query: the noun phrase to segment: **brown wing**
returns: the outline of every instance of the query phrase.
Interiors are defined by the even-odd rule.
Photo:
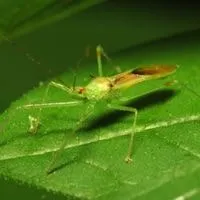
[[[174,65],[150,65],[152,66],[148,66],[140,68],[133,69],[129,71],[115,75],[116,76],[111,77],[113,82],[113,89],[115,89],[126,88],[143,81],[147,80],[156,79],[160,78],[165,77],[175,72],[178,66]]]

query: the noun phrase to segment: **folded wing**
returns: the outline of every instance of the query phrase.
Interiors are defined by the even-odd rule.
[[[118,89],[131,87],[131,86],[144,81],[153,79],[157,79],[165,77],[175,72],[178,66],[176,65],[151,65],[149,66],[142,67],[140,68],[136,68],[116,75],[111,77],[111,79],[113,83],[113,89]]]

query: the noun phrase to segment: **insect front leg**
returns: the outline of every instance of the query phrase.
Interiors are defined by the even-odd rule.
[[[33,105],[35,104],[29,104],[25,105],[19,106],[12,110],[9,115],[0,125],[0,133],[4,131],[9,123],[11,122],[14,117],[15,119],[15,116],[19,111],[30,107],[30,108],[34,107]],[[29,124],[28,132],[32,134],[35,134],[38,130],[41,124],[39,119],[41,118],[39,117],[41,114],[42,107],[39,107],[39,114],[35,117],[31,115],[28,116]],[[49,88],[49,86],[48,86],[45,91],[45,94],[42,101],[44,102],[45,97],[48,92]]]
[[[112,60],[105,52],[102,46],[100,45],[99,44],[96,48],[97,60],[98,70],[98,74],[99,76],[103,76],[103,72],[102,61],[102,56],[106,58],[108,62],[109,61],[112,65]],[[121,73],[122,71],[120,67],[121,66],[118,66],[114,67],[114,68],[117,73]]]
[[[96,48],[97,59],[98,69],[98,75],[102,77],[103,75],[102,60],[101,54],[102,55],[109,61],[111,61],[111,60],[105,52],[102,46],[100,45],[99,44]]]
[[[56,82],[52,81],[50,82],[49,82],[45,90],[41,103],[37,104],[30,104],[19,107],[18,108],[18,109],[25,108],[38,108],[39,110],[37,116],[35,116],[29,115],[28,120],[29,118],[29,125],[28,132],[32,134],[36,134],[38,130],[41,125],[40,119],[42,115],[42,110],[47,107],[53,107],[70,106],[75,106],[81,101],[77,102],[71,102],[71,105],[70,102],[65,102],[49,103],[45,103],[45,101],[48,95],[50,87],[54,87],[59,89],[69,94],[73,93],[73,90],[63,84]]]
[[[130,107],[121,105],[108,104],[108,107],[116,110],[125,111],[133,113],[134,116],[132,117],[134,117],[133,122],[131,135],[129,144],[128,148],[128,152],[125,158],[125,162],[130,163],[132,160],[131,155],[132,157],[132,152],[134,139],[136,124],[137,117],[138,113],[137,109],[135,108]]]
[[[36,117],[35,117],[31,115],[28,116],[29,121],[29,125],[28,132],[29,133],[33,135],[37,133],[39,128],[40,128],[41,124],[40,120],[42,113],[42,107],[40,107],[38,113]],[[47,86],[47,88],[45,90],[44,95],[42,99],[42,103],[44,103],[49,91],[50,86],[50,82]]]
[[[96,48],[97,57],[98,71],[98,75],[102,77],[103,76],[102,61],[101,56],[103,52],[103,47],[102,49],[101,45],[98,45]]]

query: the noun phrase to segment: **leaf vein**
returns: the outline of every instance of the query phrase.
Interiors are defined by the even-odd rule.
[[[180,123],[199,121],[200,119],[200,114],[194,114],[196,115],[184,116],[186,117],[181,117],[166,121],[162,121],[155,123],[139,126],[136,127],[136,133],[140,133],[145,131],[163,127],[167,127],[172,126],[176,124],[182,124]],[[96,136],[89,138],[83,139],[77,143],[77,141],[66,145],[64,149],[67,149],[76,147],[101,141],[119,137],[129,135],[132,130],[132,128],[130,128],[122,131],[106,132],[107,133],[101,135],[97,138]],[[43,155],[47,153],[58,151],[61,148],[58,146],[59,147],[47,148],[38,150],[33,152],[27,153],[16,152],[2,153],[0,151],[0,160],[5,160],[14,159],[22,157],[26,157],[33,156]],[[200,155],[194,152],[190,152],[186,147],[182,148],[184,149],[191,153],[200,159]]]

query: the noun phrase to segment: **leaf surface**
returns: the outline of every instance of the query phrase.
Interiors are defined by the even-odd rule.
[[[139,110],[133,156],[133,163],[127,164],[123,161],[127,151],[133,119],[131,114],[106,109],[102,103],[96,107],[92,116],[85,125],[85,129],[73,135],[72,130],[86,107],[44,109],[40,117],[42,125],[38,133],[33,136],[27,134],[28,124],[28,115],[37,116],[37,109],[16,111],[16,106],[32,103],[40,103],[44,93],[46,84],[31,91],[14,103],[0,118],[1,122],[0,153],[0,172],[1,176],[10,178],[55,192],[59,192],[69,198],[88,199],[175,199],[181,196],[188,195],[192,197],[199,195],[200,167],[200,106],[199,101],[200,87],[200,71],[199,50],[195,42],[182,45],[181,40],[171,38],[162,42],[157,42],[138,48],[128,49],[112,56],[114,61],[118,63],[123,71],[139,65],[143,66],[151,64],[176,64],[180,66],[176,73],[166,79],[145,82],[127,90],[123,95],[136,98],[126,104],[130,106],[135,107]],[[92,63],[79,69],[78,85],[86,85],[90,79],[89,74],[96,74],[96,64]],[[65,137],[67,141],[65,149],[57,161],[56,165],[57,169],[51,174],[47,176],[45,172],[52,159],[52,153],[58,150]],[[48,102],[69,101],[72,97],[52,87],[46,100]],[[60,76],[68,85],[72,84],[72,76],[69,72]],[[165,82],[176,79],[181,83],[170,87],[164,87]],[[113,67],[108,64],[104,64],[105,74],[114,74]],[[157,88],[162,89],[141,96],[140,95]],[[164,47],[165,51],[158,51]],[[145,61],[142,60],[145,54]]]

